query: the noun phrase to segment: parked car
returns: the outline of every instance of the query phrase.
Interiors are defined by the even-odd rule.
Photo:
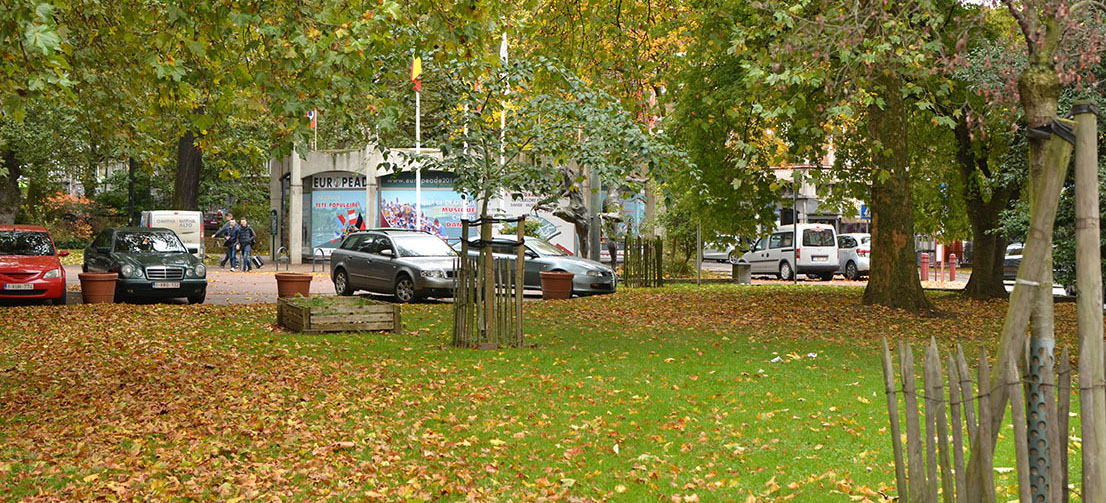
[[[38,226],[16,225],[0,225],[0,299],[37,299],[46,300],[56,304],[64,304],[66,297],[66,275],[58,256],[66,256],[70,253],[65,250],[58,252],[51,237],[46,229]]]
[[[843,275],[847,280],[858,280],[863,276],[867,276],[870,270],[871,238],[869,233],[854,233],[852,234],[840,234],[837,238],[839,254],[839,268],[837,272]]]
[[[824,224],[798,224],[797,228],[801,241],[798,247],[794,246],[794,234],[791,226],[784,226],[767,237],[759,239],[750,251],[742,255],[738,263],[750,263],[750,272],[754,275],[776,275],[779,279],[790,280],[797,274],[815,275],[825,281],[831,280],[839,267],[836,234],[832,226]]]
[[[400,229],[380,229],[349,234],[330,255],[330,274],[338,295],[350,295],[359,290],[381,293],[393,294],[398,302],[409,302],[424,297],[450,297],[455,287],[456,253],[443,239],[429,233]]]
[[[185,245],[175,232],[166,228],[133,227],[129,228],[107,229],[99,233],[85,251],[83,269],[87,272],[118,272],[115,296],[116,301],[134,299],[164,299],[186,297],[191,304],[203,303],[206,297],[206,268],[196,256],[189,252]]]
[[[540,273],[544,271],[558,271],[574,273],[573,280],[572,293],[581,296],[616,292],[617,279],[613,270],[605,264],[572,255],[547,241],[538,238],[526,237],[524,241],[525,250],[524,269],[524,288],[541,289]],[[504,258],[510,260],[517,260],[517,251],[513,244],[517,237],[509,236],[495,236],[493,240],[493,253],[496,258]],[[468,254],[474,257],[479,255],[479,251],[471,246]],[[461,242],[453,246],[459,251]]]
[[[736,244],[710,243],[704,244],[702,260],[707,260],[721,262],[728,262],[732,264],[737,264],[743,253],[751,248],[748,240],[739,237]]]

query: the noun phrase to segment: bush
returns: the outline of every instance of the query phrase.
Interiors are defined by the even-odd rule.
[[[58,248],[68,249],[83,248],[89,244],[95,232],[112,225],[117,217],[114,211],[93,200],[83,197],[78,197],[65,193],[55,193],[47,197],[41,214],[34,215],[34,224],[41,225],[49,230]]]
[[[524,235],[528,237],[541,238],[540,234],[541,226],[537,220],[533,219],[526,219],[524,225]],[[504,235],[517,235],[517,224],[503,224],[499,232]]]

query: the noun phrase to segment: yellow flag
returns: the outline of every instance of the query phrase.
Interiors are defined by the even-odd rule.
[[[411,81],[413,82],[417,81],[421,77],[422,71],[421,57],[414,57],[411,68]]]

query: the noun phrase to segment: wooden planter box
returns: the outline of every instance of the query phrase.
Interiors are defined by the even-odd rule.
[[[304,333],[342,332],[349,331],[385,331],[398,332],[401,328],[400,305],[384,303],[361,297],[338,297],[299,297],[278,299],[277,314],[278,324],[293,331]]]

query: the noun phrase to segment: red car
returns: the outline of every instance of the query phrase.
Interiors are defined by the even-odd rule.
[[[0,299],[34,299],[49,300],[56,304],[64,304],[66,297],[66,275],[58,256],[68,256],[68,251],[57,252],[51,237],[46,229],[39,226],[17,225],[0,225]]]

